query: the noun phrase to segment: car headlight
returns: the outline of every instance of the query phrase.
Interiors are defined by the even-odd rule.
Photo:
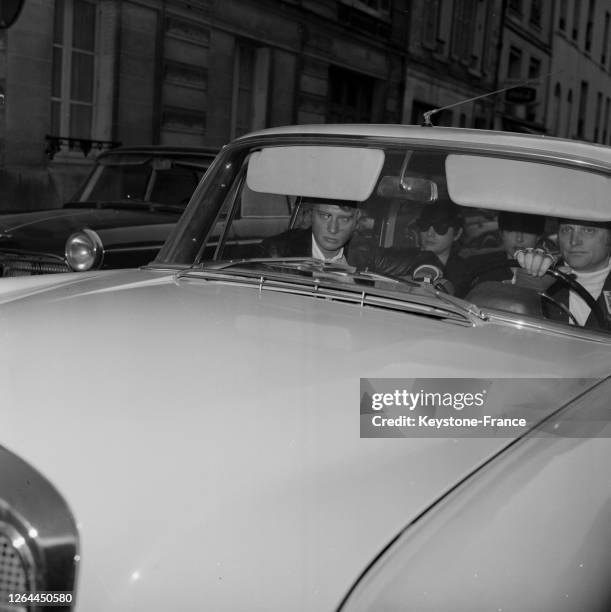
[[[65,595],[56,601],[64,603],[62,610],[71,610],[74,598],[80,557],[78,532],[75,520],[65,500],[49,481],[34,468],[17,456],[0,446],[0,593],[2,597],[0,610],[13,609],[13,605],[6,606],[9,593],[18,594],[40,592],[59,592]],[[38,610],[39,606],[23,602],[23,605],[15,605],[15,611]]]
[[[101,264],[103,256],[103,244],[98,234],[94,231],[90,229],[84,229],[74,233],[68,238],[65,248],[65,259],[69,267],[75,271],[85,271],[98,268]]]

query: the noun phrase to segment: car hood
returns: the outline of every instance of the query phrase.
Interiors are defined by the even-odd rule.
[[[330,610],[336,607],[352,583],[387,542],[450,487],[505,446],[505,439],[360,439],[359,434],[359,378],[468,377],[601,377],[611,369],[608,349],[599,344],[493,324],[465,327],[411,315],[197,279],[177,279],[171,274],[149,271],[123,271],[9,280],[0,293],[0,330],[3,346],[0,368],[3,415],[1,444],[31,463],[52,481],[73,509],[81,535],[78,611],[189,609],[199,591],[202,608],[220,610]],[[583,380],[572,386],[548,385],[544,399],[518,393],[512,400],[517,405],[542,400],[553,410],[584,389]]]
[[[66,239],[74,232],[86,228],[95,229],[102,239],[103,245],[107,248],[137,239],[142,230],[149,236],[149,240],[163,242],[167,236],[169,229],[178,219],[178,213],[123,209],[118,208],[66,208],[0,216],[0,250],[14,250],[53,254],[63,257]],[[163,234],[156,238],[152,226],[166,226]]]

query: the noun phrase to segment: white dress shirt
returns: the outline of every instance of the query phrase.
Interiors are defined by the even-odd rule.
[[[332,257],[327,257],[323,254],[314,237],[312,234],[312,257],[329,263],[338,263],[342,264],[347,265],[346,257],[345,259],[344,254],[344,247],[340,248],[337,254]]]

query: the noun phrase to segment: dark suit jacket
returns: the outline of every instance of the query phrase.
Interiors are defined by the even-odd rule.
[[[360,248],[354,243],[344,246],[344,255],[348,264],[359,269],[399,277],[411,275],[417,267],[424,264],[439,265],[437,258],[432,253],[422,252],[417,249],[381,248]],[[310,257],[312,253],[311,245],[312,237],[311,229],[292,229],[264,240],[261,245],[261,257]]]
[[[454,285],[455,291],[455,295],[459,297],[464,297],[469,289],[470,280],[473,276],[469,259],[463,257],[453,250],[450,255],[446,263],[442,268],[445,277]]]
[[[603,316],[606,320],[606,326],[601,326],[591,311],[584,327],[595,329],[602,329],[611,330],[611,315],[604,296],[604,291],[611,291],[611,274],[609,274],[605,280],[601,293],[596,301]],[[557,281],[546,292],[556,300],[568,308],[569,304],[569,287],[564,283]],[[545,315],[551,319],[561,321],[568,322],[569,318],[567,314],[547,301],[544,301],[543,306]]]

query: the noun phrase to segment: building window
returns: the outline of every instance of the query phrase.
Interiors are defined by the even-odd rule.
[[[530,16],[529,20],[531,25],[540,29],[541,25],[541,13],[542,9],[541,0],[532,0],[530,11]]]
[[[599,142],[600,123],[602,108],[602,101],[603,95],[600,91],[597,96],[596,108],[595,113],[595,118],[594,139],[593,137],[594,142]]]
[[[593,26],[593,22],[595,10],[595,0],[589,0],[588,11],[588,19],[586,29],[585,50],[589,52],[591,50],[592,40]]]
[[[573,14],[572,37],[573,40],[577,41],[579,34],[579,30],[580,12],[581,4],[580,0],[574,0],[573,9]]]
[[[610,13],[607,11],[605,14],[604,28],[603,41],[601,55],[601,64],[605,66],[607,59],[607,53],[609,42]]]
[[[435,49],[437,46],[439,34],[439,26],[440,0],[431,0],[424,6],[424,19],[422,35],[422,39],[425,46]]]
[[[578,111],[577,132],[577,137],[581,139],[585,139],[585,121],[587,105],[588,87],[588,83],[582,80],[580,88],[580,95]]]
[[[96,4],[88,0],[56,0],[55,5],[54,37],[52,63],[51,131],[53,135],[83,139],[91,139],[92,124],[94,109],[95,55]]]
[[[474,103],[474,114],[473,127],[476,129],[486,129],[490,127],[488,120],[489,113],[487,108],[483,102],[479,101]]]
[[[437,107],[433,104],[424,103],[418,100],[414,100],[412,104],[411,117],[410,123],[414,125],[423,125],[424,121],[424,113],[429,110],[433,110]]]
[[[560,0],[559,18],[558,25],[559,29],[566,30],[567,12],[567,0]]]
[[[329,83],[327,123],[367,123],[372,121],[373,115],[373,100],[375,84],[375,79],[359,73],[332,66],[329,70]]]
[[[250,131],[251,131],[253,108],[253,97],[254,85],[253,81],[255,56],[254,49],[250,45],[244,44],[238,44],[234,67],[233,107],[231,136],[234,138]]]
[[[552,136],[559,136],[561,111],[561,85],[557,82],[554,89],[554,98],[553,117]]]
[[[455,6],[453,24],[452,41],[451,48],[453,57],[469,64],[471,60],[473,44],[473,25],[476,15],[476,0],[458,0]]]
[[[261,47],[246,41],[237,43],[234,64],[231,135],[232,139],[253,130],[266,127],[270,70],[270,49],[266,47]]]
[[[541,61],[535,57],[531,57],[529,61],[529,65],[528,76],[529,79],[535,79],[539,77],[541,73]]]
[[[518,47],[511,46],[509,51],[509,55],[507,75],[508,79],[520,79],[522,71],[522,52]]]
[[[522,15],[523,10],[522,3],[523,5],[522,0],[509,0],[509,2],[508,6],[510,11],[520,16]]]

